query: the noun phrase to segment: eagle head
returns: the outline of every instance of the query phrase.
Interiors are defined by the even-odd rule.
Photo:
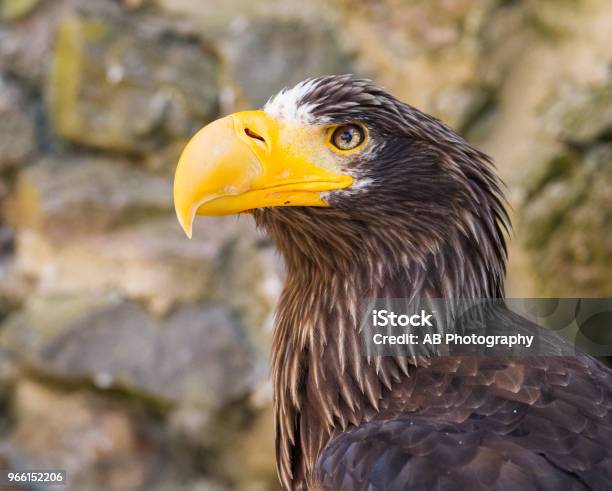
[[[302,270],[306,267],[354,270],[360,265],[373,278],[414,264],[424,270],[443,269],[454,261],[463,265],[456,270],[472,276],[481,289],[471,293],[492,296],[501,294],[505,264],[504,232],[508,222],[500,184],[490,160],[440,121],[398,100],[370,81],[343,75],[308,79],[272,97],[261,110],[239,112],[210,123],[196,134],[185,148],[176,171],[174,186],[175,209],[183,229],[191,237],[194,215],[223,215],[249,212],[273,237],[291,267]]]

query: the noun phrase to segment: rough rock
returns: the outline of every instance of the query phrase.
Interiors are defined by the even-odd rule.
[[[58,24],[67,16],[73,16],[78,14],[104,16],[111,18],[121,17],[121,12],[117,2],[106,0],[98,0],[94,2],[87,0],[69,0],[37,1],[35,8],[26,11],[22,9],[33,0],[6,0],[1,3],[19,5],[18,9],[11,7],[12,11],[22,15],[11,22],[0,22],[0,69],[17,77],[38,91],[46,77],[52,56],[54,39]]]
[[[58,29],[52,66],[47,88],[50,118],[57,136],[82,144],[118,152],[142,155],[158,151],[160,147],[189,136],[198,128],[218,115],[218,62],[215,55],[203,49],[198,42],[175,35],[159,33],[136,28],[130,23],[110,23],[101,18],[71,18],[63,19]]]
[[[66,491],[166,491],[180,489],[191,491],[223,491],[227,488],[194,472],[192,459],[188,457],[190,449],[182,446],[164,431],[158,431],[156,418],[137,403],[110,401],[88,391],[53,388],[25,379],[17,384],[14,395],[15,426],[5,439],[0,449],[0,458],[15,470],[28,469],[57,468],[67,470]]]
[[[155,444],[138,434],[137,421],[121,410],[105,410],[98,406],[95,400],[79,394],[59,395],[47,388],[33,382],[23,381],[17,385],[15,396],[16,427],[8,439],[9,446],[3,449],[9,460],[31,468],[65,468],[69,477],[68,490],[89,489],[127,490],[140,488],[147,475],[151,474],[156,463]],[[100,471],[108,466],[106,474]]]
[[[276,478],[273,422],[271,406],[261,410],[254,410],[251,406],[227,406],[214,419],[200,410],[182,407],[170,415],[169,424],[171,431],[192,444],[215,450],[210,455],[210,463],[218,475],[226,476],[232,484],[232,489],[248,491],[266,491],[278,489],[278,482]]]
[[[553,92],[548,98],[549,102],[544,115],[544,123],[549,131],[557,138],[579,145],[591,142],[600,139],[612,139],[612,77],[607,83],[595,85],[591,87],[579,87],[569,84],[565,84]]]
[[[217,0],[146,0],[153,4],[157,10],[162,12],[166,15],[174,17],[181,17],[192,20],[199,32],[206,36],[216,40],[227,36],[233,25],[241,23],[248,19],[264,18],[285,19],[297,19],[313,23],[328,22],[336,19],[336,1],[320,0],[310,0],[306,3],[302,0],[284,0],[280,2],[276,0],[259,0],[255,2],[251,0],[225,0],[221,3]]]
[[[223,453],[219,460],[219,466],[223,469],[225,474],[232,475],[236,481],[249,490],[252,485],[256,489],[268,489],[270,483],[276,483],[276,471],[274,463],[275,447],[274,433],[270,429],[274,427],[273,411],[271,406],[251,414],[251,424],[243,431],[234,435],[235,441],[225,442]],[[241,462],[240,468],[236,467],[236,462]]]
[[[13,315],[5,324],[0,336],[2,347],[16,354],[19,361],[43,373],[67,380],[88,379],[102,389],[117,387],[158,400],[164,403],[181,401],[208,410],[216,410],[247,395],[265,373],[258,354],[252,345],[247,332],[221,307],[190,306],[179,309],[163,319],[152,318],[140,305],[115,299],[91,297],[85,298],[62,298],[31,299],[23,312]]]
[[[481,57],[481,32],[488,22],[490,14],[497,6],[497,0],[440,0],[408,2],[399,2],[392,0],[383,0],[379,2],[339,2],[341,15],[340,25],[347,30],[359,55],[359,66],[363,72],[375,74],[376,80],[399,98],[442,119],[456,129],[465,130],[476,116],[489,106],[491,102],[494,81],[480,70],[479,64]]]
[[[16,266],[13,259],[10,255],[0,256],[0,320],[10,311],[18,307],[27,294],[28,290],[28,286],[23,276],[16,271]],[[0,228],[0,233],[3,231]]]
[[[268,245],[258,246],[258,237],[251,222],[226,218],[213,218],[195,224],[193,240],[187,240],[173,215],[108,232],[78,238],[71,234],[58,239],[32,230],[24,230],[17,236],[17,273],[31,282],[33,289],[43,295],[78,294],[83,291],[116,292],[124,296],[144,302],[152,312],[163,315],[175,306],[205,299],[225,304],[236,310],[247,326],[255,331],[260,331],[269,317],[280,288],[281,264]],[[235,293],[249,290],[249,296]],[[261,333],[266,339],[270,333]]]
[[[24,162],[33,153],[36,146],[35,138],[34,123],[25,101],[25,98],[14,83],[10,83],[0,75],[0,173]]]
[[[131,166],[123,160],[109,157],[96,157],[73,155],[58,156],[44,158],[34,165],[21,172],[17,180],[14,203],[7,219],[18,229],[33,229],[45,232],[53,236],[64,236],[68,232],[73,235],[109,229],[148,216],[170,211],[172,207],[172,184],[168,177],[150,174]]]
[[[543,293],[554,296],[604,296],[612,294],[612,282],[609,272],[612,267],[612,167],[612,80],[609,76],[597,82],[581,83],[565,81],[556,85],[541,103],[541,119],[544,133],[556,142],[557,152],[551,157],[533,163],[525,181],[525,195],[521,222],[523,240],[531,257],[531,264],[537,274]]]
[[[39,0],[4,0],[0,5],[0,19],[7,21],[17,20],[25,16],[33,10],[39,2]]]
[[[224,41],[224,51],[229,61],[232,76],[251,105],[262,106],[269,97],[284,87],[292,85],[306,78],[326,74],[349,73],[354,72],[353,57],[348,49],[344,46],[333,26],[324,22],[308,22],[298,19],[271,19],[253,18],[234,23],[231,27],[229,36]]]
[[[536,181],[526,201],[522,215],[523,219],[520,225],[526,246],[533,257],[531,263],[537,273],[544,293],[553,296],[606,296],[612,294],[612,278],[609,274],[612,264],[612,145],[604,144],[592,147],[584,154],[569,151],[548,161],[545,166],[547,171],[540,173],[540,182]]]

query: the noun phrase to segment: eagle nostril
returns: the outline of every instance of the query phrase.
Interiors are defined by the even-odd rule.
[[[248,128],[245,128],[244,130],[245,134],[251,138],[258,140],[265,143],[265,139],[254,131]]]

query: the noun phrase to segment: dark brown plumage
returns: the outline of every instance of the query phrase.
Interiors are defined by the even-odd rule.
[[[351,174],[366,184],[358,190],[329,191],[329,208],[301,207],[254,209],[255,221],[271,235],[286,260],[288,275],[278,310],[273,352],[278,471],[284,489],[367,490],[553,490],[612,489],[612,378],[608,369],[589,357],[495,358],[453,357],[412,360],[402,357],[364,358],[358,328],[359,300],[368,297],[414,297],[477,298],[502,296],[506,256],[504,233],[508,225],[500,185],[489,159],[440,122],[399,101],[368,81],[343,76],[315,79],[296,103],[307,107],[315,122],[339,123],[358,122],[366,126],[373,142],[372,150],[350,162]]]

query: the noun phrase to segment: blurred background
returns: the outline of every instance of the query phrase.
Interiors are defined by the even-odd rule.
[[[508,187],[514,224],[508,283],[509,296],[612,296],[612,0],[284,0],[0,0],[0,468],[25,469],[63,468],[69,472],[69,491],[105,490],[263,491],[276,489],[268,360],[273,308],[282,286],[282,265],[268,240],[256,233],[250,218],[201,218],[191,242],[181,233],[172,210],[172,172],[182,145],[200,126],[229,112],[262,105],[276,90],[310,76],[350,72],[372,78],[402,99],[443,119],[478,147],[493,156]]]

